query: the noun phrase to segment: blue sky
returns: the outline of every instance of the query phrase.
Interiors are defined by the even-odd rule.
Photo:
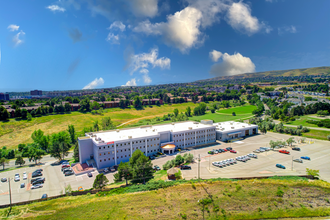
[[[169,83],[188,82],[218,76],[272,70],[292,69],[330,65],[330,31],[329,27],[330,15],[330,1],[326,0],[311,1],[307,0],[260,0],[256,1],[218,0],[91,0],[2,0],[0,4],[0,36],[1,52],[0,75],[0,92],[19,91],[28,91],[34,89],[49,90],[63,90],[103,88],[127,85],[137,86]]]

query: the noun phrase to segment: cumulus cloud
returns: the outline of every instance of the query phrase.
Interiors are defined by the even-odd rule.
[[[121,85],[124,87],[125,86],[136,86],[137,85],[136,80],[134,77],[133,79],[132,79],[128,81],[127,82],[125,85]]]
[[[114,29],[118,29],[123,32],[124,31],[125,31],[126,26],[120,21],[116,21],[112,23],[108,29],[111,29],[109,30]]]
[[[46,7],[48,9],[54,12],[59,11],[60,12],[64,12],[65,10],[66,9],[57,5],[50,5]]]
[[[209,55],[211,59],[213,62],[217,62],[222,55],[222,53],[218,51],[214,50],[210,52],[209,51]]]
[[[23,40],[21,39],[20,38],[25,35],[25,31],[24,33],[22,30],[14,36],[12,40],[14,44],[14,46],[17,46],[23,43]]]
[[[112,33],[109,33],[106,39],[106,41],[110,42],[112,44],[120,44],[119,39],[119,35],[116,35]]]
[[[129,3],[131,7],[131,9],[134,15],[138,17],[149,17],[151,18],[157,15],[158,11],[158,0],[127,0]]]
[[[19,27],[18,25],[12,24],[8,26],[7,29],[9,29],[11,31],[18,31]]]
[[[264,29],[266,33],[269,33],[272,29],[263,22],[259,22],[259,20],[255,17],[251,15],[251,10],[249,6],[241,1],[240,2],[234,3],[229,7],[226,17],[226,19],[228,23],[232,28],[236,30],[244,33],[248,35],[251,35],[256,33]]]
[[[164,57],[158,58],[158,50],[159,49],[155,48],[150,51],[150,53],[133,54],[127,55],[130,57],[126,60],[130,63],[128,63],[128,68],[130,69],[130,73],[131,75],[136,71],[140,69],[146,69],[150,66],[154,67],[152,68],[159,67],[162,69],[169,69],[171,60],[168,58]]]
[[[152,81],[148,74],[150,72],[146,69],[142,69],[141,71],[140,69],[140,73],[144,74],[143,75],[143,79],[145,84],[150,84]]]
[[[68,30],[69,35],[71,39],[72,39],[74,43],[78,42],[82,40],[82,32],[77,28],[72,28]]]
[[[217,76],[234,75],[238,74],[255,72],[255,65],[251,60],[249,57],[245,57],[240,54],[241,53],[236,53],[232,55],[227,54],[229,53],[225,53],[221,56],[222,60],[223,61],[215,64],[211,67],[210,73]]]
[[[180,11],[179,11],[174,14],[167,17],[167,22],[164,22],[152,24],[148,20],[140,23],[138,26],[133,29],[133,31],[138,32],[142,32],[148,35],[162,35],[164,41],[166,45],[172,46],[177,48],[183,53],[187,52],[191,47],[195,46],[203,41],[201,38],[201,33],[199,29],[201,24],[202,13],[198,9],[191,7],[187,7]]]
[[[84,87],[83,90],[88,89],[93,89],[101,86],[105,83],[104,82],[103,78],[100,77],[99,79],[97,78]]]
[[[290,26],[286,26],[278,28],[278,34],[281,35],[285,34],[286,33],[296,33],[297,31],[296,27],[292,25]]]

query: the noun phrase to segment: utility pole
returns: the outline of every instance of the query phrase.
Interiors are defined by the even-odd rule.
[[[210,155],[209,157],[209,171],[210,169]]]
[[[12,202],[11,191],[10,178],[8,178],[9,187],[9,191],[10,203],[10,210],[12,206]]]
[[[292,156],[292,165],[291,169],[293,172],[293,160],[294,156]]]
[[[198,164],[198,179],[200,179],[200,155],[199,153]]]

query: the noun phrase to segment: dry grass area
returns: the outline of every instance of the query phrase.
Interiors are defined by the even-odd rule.
[[[222,181],[210,181],[199,183],[186,183],[163,189],[153,191],[107,196],[88,195],[73,197],[66,197],[13,208],[12,213],[12,218],[21,219],[129,219],[202,219],[203,213],[203,206],[197,201],[203,199],[208,199],[204,207],[204,213],[205,219],[252,219],[290,217],[326,216],[330,216],[330,184],[322,181],[280,180],[268,180]],[[0,211],[3,217],[8,212],[8,208]],[[278,189],[284,192],[283,196],[278,195]]]
[[[182,104],[178,104],[158,106],[146,107],[142,110],[130,109],[121,109],[119,108],[107,109],[103,115],[93,115],[89,113],[85,114],[78,112],[73,112],[69,114],[52,115],[34,118],[30,122],[23,120],[18,120],[12,119],[8,122],[0,122],[0,147],[6,146],[11,149],[16,148],[18,144],[32,142],[31,135],[34,130],[40,129],[44,131],[46,135],[62,131],[67,129],[68,125],[72,124],[75,125],[76,131],[81,131],[84,127],[88,127],[92,126],[93,122],[97,120],[101,121],[102,117],[110,117],[116,126],[126,122],[133,123],[142,118],[152,118],[158,116],[162,116],[165,114],[172,113],[176,107],[180,112],[184,112],[189,105],[192,109],[198,104],[190,103],[184,103]]]

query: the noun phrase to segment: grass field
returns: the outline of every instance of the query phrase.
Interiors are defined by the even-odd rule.
[[[330,205],[329,201],[330,193],[330,184],[323,181],[312,181],[295,179],[291,180],[284,180],[266,179],[261,180],[221,181],[216,180],[191,183],[185,183],[162,189],[151,191],[121,194],[117,195],[108,195],[104,196],[90,195],[71,197],[67,197],[21,206],[13,207],[10,217],[17,219],[137,219],[203,219],[203,214],[206,219],[258,219],[292,217],[325,216],[330,216]],[[9,208],[0,210],[1,218],[7,215]],[[202,199],[207,199],[203,206],[198,201]]]
[[[329,134],[330,136],[330,131],[316,130],[314,130],[310,129],[310,131],[302,134],[302,136],[309,138],[315,139],[328,140],[327,137]]]
[[[294,125],[302,125],[308,127],[318,127],[317,125],[308,123],[305,121],[310,120],[321,120],[326,118],[318,117],[310,117],[313,116],[317,116],[315,115],[303,115],[305,116],[300,116],[298,120],[297,118],[295,121],[288,122],[285,124]]]
[[[246,106],[233,107],[235,108],[222,109],[216,112],[222,114],[226,114],[231,115],[233,111],[234,113],[235,111],[236,115],[252,115],[252,111],[256,109],[257,107],[253,105],[244,105]]]
[[[62,131],[67,129],[68,125],[73,124],[77,131],[81,131],[84,127],[91,127],[94,121],[103,119],[101,117],[110,117],[116,126],[128,121],[135,120],[137,121],[142,118],[152,118],[158,116],[162,116],[165,114],[172,113],[176,107],[180,112],[184,111],[189,105],[192,109],[199,104],[189,103],[185,103],[181,104],[178,104],[158,106],[146,107],[142,110],[113,108],[114,109],[107,109],[103,116],[99,115],[93,115],[89,113],[72,112],[71,114],[52,115],[34,118],[29,122],[25,120],[18,120],[12,119],[7,122],[0,122],[0,147],[6,146],[11,149],[16,147],[19,143],[28,143],[33,141],[30,137],[34,130],[40,129],[44,131],[46,135]],[[134,124],[134,121],[130,122]]]

